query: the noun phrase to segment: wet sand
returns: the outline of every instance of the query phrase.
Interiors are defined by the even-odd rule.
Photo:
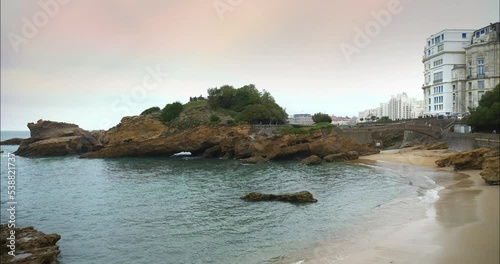
[[[496,264],[500,262],[500,186],[490,186],[484,183],[477,170],[462,171],[455,176],[454,183],[447,186],[439,193],[439,198],[427,212],[425,218],[410,222],[398,227],[385,228],[373,232],[373,244],[364,248],[344,259],[334,258],[334,262],[323,262],[327,263],[431,263],[442,264],[446,263],[463,264],[479,263],[484,264]],[[452,170],[448,168],[437,168],[434,162],[441,157],[449,155],[451,151],[443,150],[396,150],[394,151],[385,151],[380,154],[363,157],[364,160],[404,163],[421,166],[433,167],[439,170]]]
[[[379,215],[382,220],[388,222],[376,223],[378,227],[361,234],[353,234],[353,238],[347,241],[337,241],[333,243],[324,242],[316,248],[314,254],[302,255],[306,261],[297,263],[334,263],[348,264],[352,263],[435,264],[490,264],[500,264],[500,187],[486,185],[480,176],[478,171],[462,171],[435,180],[438,185],[444,186],[435,202],[428,204],[425,209],[410,203],[406,206],[400,207],[391,204],[385,205],[388,215],[382,210]],[[382,164],[386,162],[410,164],[428,170],[453,172],[452,168],[439,168],[434,164],[435,160],[448,155],[453,151],[443,150],[417,150],[405,149],[387,151],[374,155],[363,157],[357,162]],[[322,249],[325,254],[319,254]]]

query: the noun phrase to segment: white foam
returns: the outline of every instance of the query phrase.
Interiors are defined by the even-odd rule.
[[[444,187],[437,185],[436,186],[436,187],[432,189],[427,189],[422,196],[419,197],[420,200],[425,203],[433,203],[437,201],[440,198],[439,193]]]

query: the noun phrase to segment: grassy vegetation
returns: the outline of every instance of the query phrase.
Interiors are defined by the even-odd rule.
[[[208,105],[208,101],[206,100],[200,100],[196,101],[192,101],[187,103],[183,105],[183,112],[186,112],[190,110],[195,108],[204,107]]]
[[[281,128],[281,134],[285,135],[288,134],[296,134],[294,135],[303,134],[309,134],[311,135],[318,131],[320,131],[323,129],[327,129],[328,132],[331,132],[334,126],[332,124],[328,123],[317,123],[312,126],[293,125],[290,127]]]
[[[227,125],[231,126],[245,123],[256,124],[284,124],[288,116],[283,108],[279,106],[269,92],[265,91],[261,92],[253,85],[247,85],[240,88],[236,88],[226,85],[219,88],[212,88],[208,89],[208,96],[206,100],[201,99],[183,104],[179,102],[169,103],[161,110],[157,107],[153,107],[145,110],[142,115],[160,112],[159,118],[167,125],[181,129],[185,129],[195,127],[201,125],[209,125],[214,126]]]

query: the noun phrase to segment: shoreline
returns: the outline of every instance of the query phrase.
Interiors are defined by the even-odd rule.
[[[500,187],[487,185],[479,175],[480,170],[470,170],[454,173],[452,168],[438,168],[434,162],[438,159],[447,156],[454,152],[447,150],[422,150],[404,149],[383,151],[378,154],[363,157],[354,162],[375,165],[405,164],[418,167],[438,173],[451,173],[452,177],[437,176],[434,180],[441,187],[437,197],[426,206],[422,206],[415,203],[401,207],[397,202],[391,202],[383,206],[388,210],[387,216],[382,209],[374,214],[370,218],[384,218],[387,222],[374,221],[379,224],[373,229],[369,229],[367,233],[353,235],[354,239],[347,241],[337,241],[324,243],[314,248],[315,254],[303,254],[305,261],[295,263],[416,263],[442,264],[447,263],[467,264],[472,263],[500,263],[500,232],[499,228],[500,218]],[[328,254],[318,257],[318,248],[325,249],[326,246]]]

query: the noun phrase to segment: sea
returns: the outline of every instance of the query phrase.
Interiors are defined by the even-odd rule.
[[[186,156],[142,158],[96,159],[81,159],[76,156],[41,158],[16,157],[12,162],[15,166],[16,209],[15,222],[17,227],[32,226],[45,233],[58,233],[63,238],[58,242],[61,252],[58,258],[59,263],[224,263],[305,263],[300,252],[308,256],[321,241],[349,240],[350,229],[359,233],[364,229],[373,228],[373,223],[363,224],[365,217],[402,200],[407,207],[407,201],[424,206],[436,199],[440,187],[433,180],[444,172],[401,164],[328,163],[318,166],[307,166],[295,161],[281,161],[255,165],[244,164],[237,160],[223,159],[205,159]],[[310,204],[294,204],[279,202],[245,202],[239,198],[249,192],[256,192],[280,194],[302,191],[310,191],[319,202]],[[7,183],[9,156],[18,146],[1,146],[1,223],[9,221]],[[29,137],[28,131],[2,131],[2,140],[14,137]]]

